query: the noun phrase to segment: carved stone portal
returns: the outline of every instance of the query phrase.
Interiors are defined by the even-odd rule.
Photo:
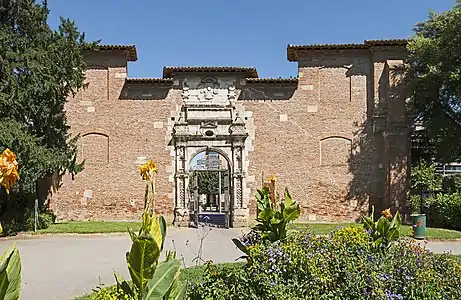
[[[170,146],[174,147],[175,159],[175,174],[174,178],[175,186],[174,192],[175,210],[174,224],[180,226],[192,226],[197,219],[197,208],[194,204],[196,200],[197,194],[190,190],[190,162],[199,153],[205,151],[217,152],[228,162],[229,172],[229,204],[226,213],[231,227],[246,226],[246,221],[248,217],[247,205],[243,202],[243,190],[246,186],[246,170],[242,169],[245,153],[245,141],[248,136],[248,132],[239,112],[235,105],[236,96],[235,87],[231,86],[221,89],[213,78],[208,78],[198,85],[196,89],[190,89],[186,83],[183,87],[183,103],[179,113],[181,117],[174,123]]]

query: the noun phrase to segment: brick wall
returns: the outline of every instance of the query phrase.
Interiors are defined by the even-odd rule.
[[[401,185],[396,193],[388,187],[388,181],[405,182],[406,135],[388,135],[384,137],[383,132],[394,131],[388,126],[376,134],[374,116],[377,110],[391,108],[393,117],[383,114],[383,118],[394,124],[404,118],[404,109],[398,97],[391,97],[395,93],[387,66],[405,55],[389,49],[378,49],[371,55],[369,49],[361,50],[309,51],[299,58],[299,83],[267,83],[237,84],[239,101],[251,120],[252,149],[248,154],[248,173],[250,193],[254,194],[261,181],[261,170],[267,174],[274,173],[279,177],[278,187],[281,194],[284,187],[288,187],[293,197],[301,203],[303,219],[312,221],[333,220],[354,220],[369,209],[370,204],[384,206],[405,193],[405,186]],[[64,176],[62,186],[53,199],[53,208],[61,219],[136,219],[143,204],[144,185],[138,174],[138,166],[146,159],[154,159],[160,168],[157,178],[157,210],[171,218],[173,209],[172,150],[169,146],[171,128],[181,103],[181,89],[160,83],[125,84],[127,65],[125,56],[119,53],[100,52],[88,56],[87,88],[68,101],[66,109],[72,133],[82,135],[79,146],[79,159],[86,159],[86,169],[73,180],[68,176]],[[252,198],[249,203],[250,219],[255,216],[255,206]],[[389,98],[395,99],[393,104],[389,104]]]

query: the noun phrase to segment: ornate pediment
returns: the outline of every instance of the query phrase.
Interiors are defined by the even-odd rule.
[[[188,105],[219,106],[233,106],[237,96],[235,86],[231,85],[225,87],[220,84],[217,78],[211,77],[206,77],[197,84],[192,85],[196,88],[191,88],[187,80],[183,81],[183,89],[182,96],[184,104]]]

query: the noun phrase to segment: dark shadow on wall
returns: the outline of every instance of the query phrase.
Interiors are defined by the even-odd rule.
[[[167,86],[163,87],[164,86],[139,85],[135,85],[125,84],[122,89],[121,93],[119,97],[120,100],[162,100],[166,99],[169,92],[171,88]]]
[[[245,86],[242,86],[240,94],[237,100],[244,100],[249,101],[254,100],[290,100],[297,88],[297,85],[286,86],[260,85],[249,85]]]
[[[373,132],[373,121],[369,119],[360,124],[356,123],[357,129],[354,133],[354,137],[351,148],[351,154],[348,160],[349,171],[352,175],[352,179],[349,183],[346,201],[357,200],[357,205],[356,209],[367,210],[368,214],[371,210],[372,206],[379,207],[382,202],[384,193],[379,183],[385,181],[385,173],[384,168],[379,168],[379,157],[382,152],[382,148],[376,136]]]
[[[358,207],[368,204],[368,212],[370,213],[373,205],[375,209],[376,218],[383,209],[391,208],[393,212],[398,209],[402,215],[408,216],[409,210],[407,203],[408,179],[410,175],[410,170],[408,166],[410,149],[408,120],[405,105],[405,91],[403,81],[393,74],[392,68],[386,65],[378,81],[378,93],[380,97],[379,102],[374,101],[373,84],[368,83],[368,96],[369,113],[367,118],[362,124],[355,124],[357,128],[354,137],[351,154],[348,163],[352,178],[349,185],[347,200],[357,200]]]

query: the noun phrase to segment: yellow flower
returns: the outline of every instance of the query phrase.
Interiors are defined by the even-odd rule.
[[[390,208],[387,209],[382,211],[381,214],[382,215],[386,218],[389,219],[393,218],[392,217],[392,215],[390,211]]]
[[[151,160],[149,160],[143,165],[139,167],[141,176],[143,180],[151,180],[152,177],[154,173],[158,173],[158,170],[155,163]]]
[[[276,176],[273,174],[268,177],[268,181],[271,182],[271,183],[276,181]]]
[[[19,179],[18,166],[16,159],[16,155],[11,150],[7,148],[3,152],[0,157],[0,184],[5,187],[8,194],[9,190],[14,183]]]

